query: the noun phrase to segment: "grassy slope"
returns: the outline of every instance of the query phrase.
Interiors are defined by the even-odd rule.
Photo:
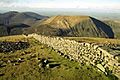
[[[105,44],[109,43],[114,44],[120,44],[120,39],[113,39],[101,38],[87,37],[64,37],[64,38],[77,41],[79,42],[83,42],[94,43],[100,43]]]
[[[12,37],[4,37],[0,38],[0,41],[5,41],[3,40],[10,41],[28,41],[30,43],[30,47],[27,49],[21,50],[17,50],[19,51],[8,53],[10,54],[0,53],[0,64],[5,65],[4,67],[0,67],[0,75],[3,74],[3,76],[0,76],[0,80],[8,80],[6,79],[13,80],[108,80],[108,78],[104,75],[96,70],[96,69],[91,66],[87,66],[85,65],[83,66],[79,65],[79,63],[72,61],[71,61],[60,56],[50,47],[47,47],[47,45],[40,44],[39,42],[31,38],[30,39],[26,39],[21,36]],[[39,61],[38,58],[44,58],[52,62],[53,63],[58,63],[61,65],[51,68],[43,68],[38,66]],[[5,62],[8,60],[17,60],[19,58],[23,58],[24,62],[18,63],[17,62],[9,63]],[[12,65],[16,63],[18,65]]]
[[[48,18],[45,22],[44,20],[42,24],[56,25],[60,24],[59,25],[59,26],[56,27],[58,28],[68,29],[70,25],[71,26],[74,26],[82,21],[90,19],[89,18],[89,16],[54,16],[50,18]],[[53,26],[55,27],[57,26]]]

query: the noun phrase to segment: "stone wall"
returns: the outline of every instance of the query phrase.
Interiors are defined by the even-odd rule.
[[[110,70],[114,72],[112,73],[120,73],[120,67],[118,62],[113,55],[110,54],[106,51],[102,49],[97,45],[86,43],[80,43],[73,40],[69,40],[58,37],[49,37],[35,34],[31,34],[26,37],[31,37],[35,38],[35,39],[40,41],[41,43],[46,44],[49,46],[53,47],[53,49],[55,49],[60,55],[65,57],[66,58],[70,58],[68,59],[77,61],[82,64],[91,65],[96,66],[98,69],[107,74],[107,70],[109,69]]]

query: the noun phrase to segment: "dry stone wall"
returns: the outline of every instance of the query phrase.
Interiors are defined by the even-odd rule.
[[[107,72],[106,72],[108,69],[112,71],[114,72],[112,73],[120,73],[120,67],[118,62],[113,55],[110,54],[106,51],[102,49],[97,45],[86,43],[80,43],[73,40],[69,40],[58,37],[49,37],[35,34],[31,34],[29,35],[28,36],[28,37],[32,37],[44,44],[48,44],[46,45],[53,47],[53,49],[55,49],[60,55],[65,57],[66,58],[70,58],[68,59],[77,61],[82,64],[91,65],[96,66],[98,69],[107,74]]]

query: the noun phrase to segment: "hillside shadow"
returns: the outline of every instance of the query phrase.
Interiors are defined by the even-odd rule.
[[[29,25],[21,23],[17,24],[13,24],[6,26],[9,27],[10,29],[17,28],[26,28],[31,27]]]
[[[103,31],[107,34],[109,38],[114,38],[114,33],[111,27],[103,22],[100,21],[94,18],[90,17],[93,22],[96,26],[98,28],[103,30],[101,31]]]
[[[16,24],[8,25],[7,27],[7,31],[10,36],[10,34],[12,29],[19,28],[20,31],[21,29],[31,27],[28,25],[24,24],[20,23],[22,24]],[[19,31],[18,30],[18,32],[19,32]]]

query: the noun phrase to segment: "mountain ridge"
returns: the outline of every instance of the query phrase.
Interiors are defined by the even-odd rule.
[[[111,38],[120,38],[119,33],[119,24],[118,24],[114,22],[106,21],[102,21],[93,17],[89,16],[81,15],[82,16],[77,16],[61,15],[49,17],[47,16],[43,16],[36,13],[30,12],[20,12],[13,11],[9,12],[0,14],[0,21],[1,29],[2,33],[0,34],[1,36],[10,35],[27,34],[32,33],[36,33],[44,35],[53,36],[77,37],[94,37]],[[6,34],[7,31],[4,31],[5,30],[11,31]],[[26,24],[26,28],[25,26]],[[5,32],[5,34],[3,33]],[[3,32],[2,30],[3,29]]]
[[[0,16],[0,24],[1,28],[0,26],[1,32],[0,36],[11,35],[23,34],[24,28],[31,27],[36,21],[41,20],[44,18],[47,18],[47,16],[43,16],[33,12],[23,12],[9,11],[11,12],[2,13]],[[4,34],[4,30],[6,30],[5,32]]]
[[[1,19],[0,24],[6,25],[19,23],[23,23],[28,21],[29,22],[28,25],[33,25],[29,23],[31,22],[32,23],[36,21],[36,20],[40,20],[44,18],[47,18],[47,16],[43,16],[33,12],[23,12],[9,11],[11,12],[7,12],[0,15],[0,21]],[[26,24],[27,24],[27,23],[26,22]]]
[[[56,32],[57,33],[56,36],[68,36],[83,37],[81,36],[88,37],[103,37],[110,38],[114,38],[114,34],[112,30],[109,25],[105,24],[105,23],[98,20],[89,16],[54,16],[49,18],[45,20],[44,20],[39,23],[38,22],[36,26],[35,24],[32,28],[33,30],[33,28],[39,30],[39,33],[41,34],[40,32],[43,32],[37,28],[40,28],[44,26],[48,27],[51,28],[49,27],[56,29]],[[46,36],[47,35],[53,35],[49,33],[50,34],[48,34],[44,32]],[[50,33],[55,32],[55,30],[54,30]],[[109,31],[106,30],[108,29]]]

